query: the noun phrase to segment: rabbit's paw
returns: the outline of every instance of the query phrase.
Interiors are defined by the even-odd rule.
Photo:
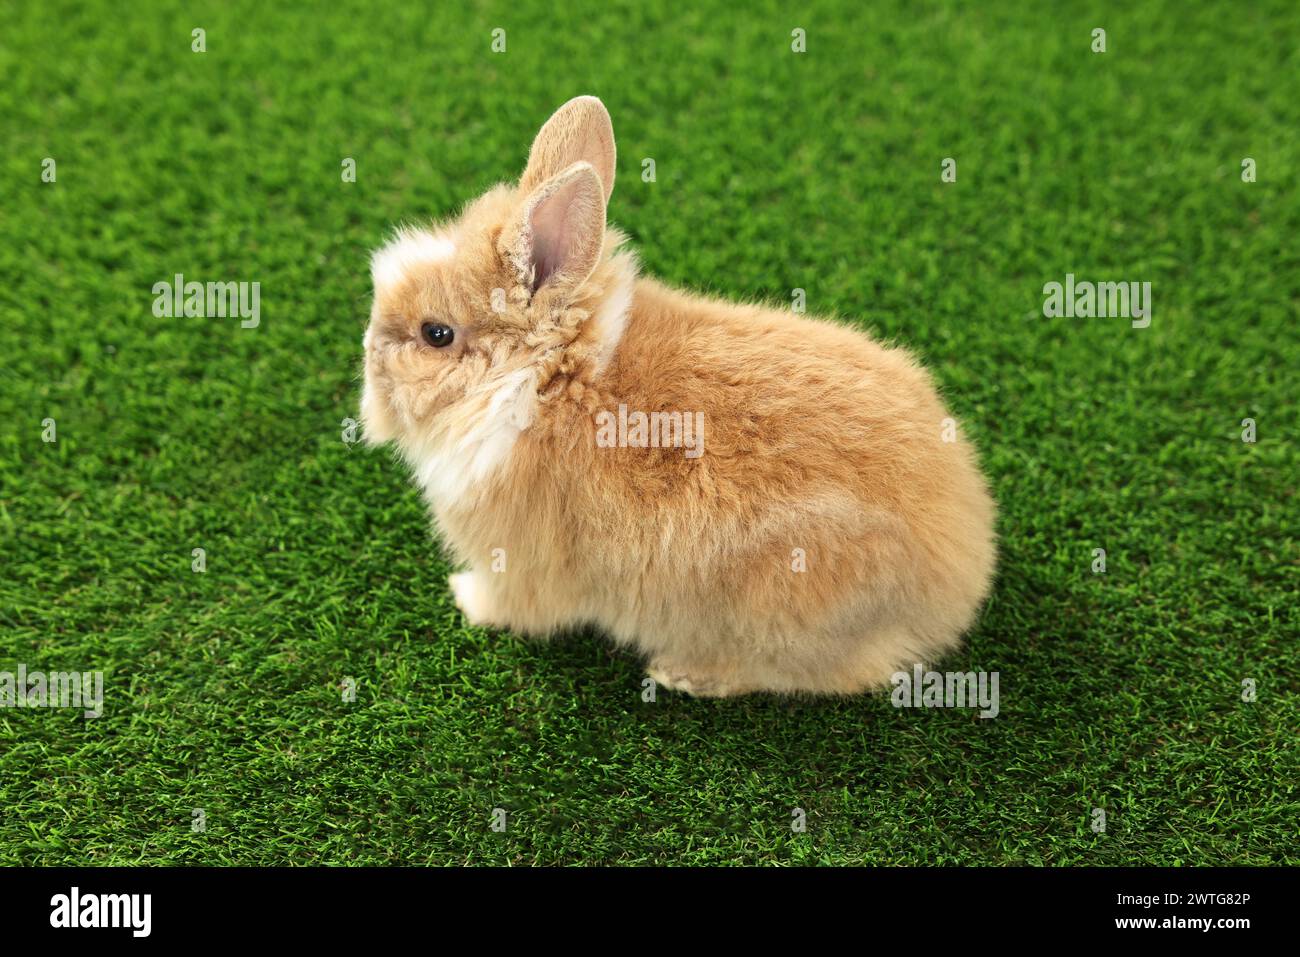
[[[737,689],[704,673],[694,673],[661,661],[654,661],[647,668],[648,676],[660,687],[685,693],[694,697],[727,697],[737,693]]]
[[[488,592],[475,572],[467,571],[450,575],[448,580],[457,606],[461,611],[469,624],[477,626],[488,626],[493,624],[493,612]]]

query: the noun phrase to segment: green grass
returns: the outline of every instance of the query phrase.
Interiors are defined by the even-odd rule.
[[[24,4],[8,11],[0,45],[0,669],[104,670],[105,716],[91,721],[70,710],[0,710],[0,863],[502,863],[1295,864],[1300,795],[1296,526],[1300,108],[1296,4],[819,4],[802,13],[660,3],[619,14],[603,3],[406,4],[389,11],[351,0],[276,12],[268,4]],[[685,287],[783,302],[804,287],[810,311],[836,315],[923,355],[980,452],[1000,503],[1000,579],[968,646],[945,666],[1001,673],[1001,716],[893,709],[885,697],[841,701],[640,699],[640,664],[591,634],[540,645],[464,625],[418,495],[391,454],[341,442],[342,419],[357,414],[360,340],[369,307],[368,253],[397,221],[448,214],[496,180],[517,176],[536,127],[574,94],[600,94],[613,115],[621,156],[610,217],[630,233],[648,272]],[[1121,319],[1044,319],[1042,286],[1070,272],[1082,279],[1151,281],[1155,318],[1144,331]],[[190,279],[260,281],[262,322],[153,317],[151,286],[180,272]],[[942,158],[958,160],[958,182],[940,183]],[[807,54],[790,52],[792,28],[807,29]],[[1089,51],[1095,26],[1108,29],[1107,53]],[[1091,808],[1106,808],[1106,834],[1089,830]],[[207,29],[207,53],[190,52],[192,28]],[[492,28],[507,29],[507,52],[490,52]],[[1107,574],[1091,573],[1093,548],[1107,550]],[[808,811],[807,833],[791,832],[793,807]],[[342,158],[356,158],[357,183],[341,182]],[[43,158],[57,160],[57,183],[40,182]],[[207,549],[207,573],[190,571],[194,547]],[[1245,417],[1258,421],[1257,443],[1239,440]],[[504,834],[488,827],[494,807],[509,812]],[[643,157],[656,159],[657,183],[641,182]],[[1241,182],[1246,156],[1258,162],[1258,182]],[[192,808],[206,810],[207,832],[191,831]],[[42,442],[44,418],[56,419],[58,443]],[[338,685],[351,675],[358,699],[345,704]]]

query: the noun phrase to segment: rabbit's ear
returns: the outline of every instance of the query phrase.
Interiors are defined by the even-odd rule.
[[[521,191],[527,193],[575,163],[586,162],[592,166],[602,185],[604,202],[608,203],[614,184],[616,153],[613,129],[609,114],[600,99],[592,96],[579,96],[562,105],[541,128],[532,145],[527,166],[520,180]]]
[[[502,232],[499,242],[500,253],[514,266],[519,281],[535,293],[542,289],[561,295],[571,294],[588,279],[599,261],[603,246],[605,230],[604,184],[589,163],[579,161],[546,180],[525,196],[520,206]]]

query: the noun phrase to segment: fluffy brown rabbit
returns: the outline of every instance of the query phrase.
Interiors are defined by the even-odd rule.
[[[565,103],[538,132],[519,184],[495,186],[450,222],[401,231],[373,256],[374,305],[364,341],[363,421],[370,443],[394,441],[426,496],[450,553],[467,569],[449,578],[458,605],[470,623],[538,636],[590,624],[647,657],[649,674],[662,686],[705,697],[770,692],[852,693],[887,685],[892,674],[955,648],[989,590],[995,562],[994,507],[971,446],[961,438],[926,372],[907,352],[882,346],[858,330],[773,308],[708,299],[642,277],[621,233],[605,224],[616,169],[610,116],[598,98],[583,96]]]

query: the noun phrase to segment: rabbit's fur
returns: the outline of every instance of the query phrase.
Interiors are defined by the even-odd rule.
[[[366,336],[362,413],[369,442],[394,441],[423,489],[450,553],[467,569],[449,579],[457,604],[471,623],[539,636],[591,623],[647,658],[649,674],[662,686],[711,697],[757,692],[853,693],[886,685],[893,673],[955,648],[990,588],[995,562],[994,507],[971,446],[957,433],[927,373],[906,351],[882,346],[855,329],[762,306],[724,302],[674,289],[638,274],[637,262],[604,218],[616,167],[612,126],[601,101],[581,96],[562,106],[539,132],[519,186],[495,186],[450,223],[402,231],[372,259],[375,301]],[[620,408],[703,416],[702,454],[691,458],[683,448],[607,447],[598,442],[598,419]],[[425,339],[425,323],[450,325],[455,340],[439,349]]]

